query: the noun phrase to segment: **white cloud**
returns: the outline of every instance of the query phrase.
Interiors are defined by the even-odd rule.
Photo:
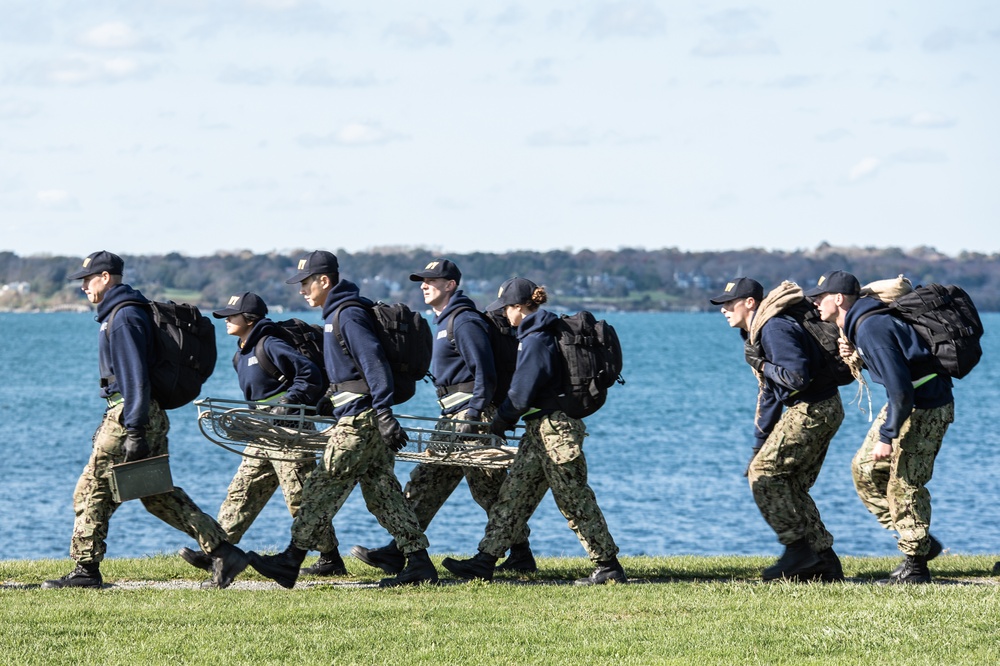
[[[889,159],[893,162],[915,164],[919,163],[934,164],[947,162],[948,158],[946,152],[935,149],[910,147],[894,153]]]
[[[536,147],[575,147],[588,146],[595,142],[595,138],[590,130],[586,128],[562,128],[558,129],[542,130],[533,132],[527,136],[528,145]]]
[[[863,46],[868,50],[875,53],[886,53],[892,51],[892,44],[887,33],[885,31],[873,36],[863,42]]]
[[[40,109],[40,104],[26,100],[13,98],[4,98],[0,100],[0,119],[9,120],[27,119],[36,115]]]
[[[708,16],[704,21],[720,33],[730,35],[744,34],[755,31],[761,26],[759,20],[767,17],[768,13],[757,8],[731,8]]]
[[[385,29],[385,36],[400,45],[410,48],[419,48],[435,46],[448,46],[451,42],[451,36],[438,23],[425,16],[421,16],[410,20],[393,22]]]
[[[330,146],[356,147],[386,144],[395,141],[405,140],[405,136],[399,133],[382,128],[380,124],[371,122],[351,122],[324,136],[309,134],[302,135],[297,139],[300,145],[307,148]]]
[[[116,83],[128,80],[144,79],[152,75],[156,69],[132,58],[103,58],[81,55],[76,55],[56,60],[31,62],[11,71],[8,76],[8,82],[39,86],[58,85],[73,86],[104,83]]]
[[[376,77],[370,72],[360,75],[351,76],[338,74],[326,59],[318,59],[300,68],[293,79],[296,85],[341,88],[362,88],[376,85],[380,83]]]
[[[99,49],[127,49],[134,48],[140,44],[141,40],[138,34],[126,23],[119,21],[115,21],[98,25],[85,32],[79,40],[82,45]]]
[[[270,84],[275,79],[275,75],[269,67],[253,68],[245,68],[230,63],[222,72],[217,79],[220,83],[242,85],[246,85],[261,86]]]
[[[519,62],[514,65],[513,71],[520,76],[522,80],[525,84],[543,86],[553,85],[559,82],[559,79],[555,72],[556,61],[553,58],[537,58],[528,62]]]
[[[693,55],[712,58],[723,57],[763,55],[779,55],[779,50],[773,39],[761,37],[752,37],[750,38],[714,39],[704,40],[691,51]]]
[[[265,206],[265,210],[280,211],[285,211],[335,207],[351,205],[352,201],[348,197],[332,195],[325,191],[305,190],[297,195],[290,197],[282,197],[271,202]]]
[[[875,176],[879,169],[881,162],[878,158],[869,156],[864,158],[850,169],[848,175],[849,182],[856,182],[871,178]]]
[[[784,200],[791,199],[803,199],[821,200],[823,196],[815,182],[809,181],[791,185],[787,187],[779,193],[779,198]]]
[[[774,87],[788,89],[802,88],[818,84],[822,82],[822,77],[817,75],[791,74],[776,80],[769,84]]]
[[[891,126],[904,128],[927,129],[938,129],[955,127],[957,121],[942,114],[923,111],[907,116],[893,118],[888,121]]]
[[[48,190],[41,190],[36,193],[36,198],[39,203],[46,208],[57,210],[70,210],[77,209],[78,205],[76,200],[68,191],[59,189],[50,189]]]
[[[948,26],[938,28],[938,29],[926,36],[922,44],[923,50],[927,52],[943,52],[952,50],[960,46],[975,43],[974,37],[967,31]]]
[[[599,7],[589,20],[585,32],[598,39],[604,39],[612,37],[653,37],[665,33],[666,20],[664,14],[652,4],[640,2],[622,2],[613,4],[607,4]]]
[[[839,141],[853,136],[850,131],[844,128],[837,128],[822,133],[816,136],[816,139],[821,142],[828,143]]]
[[[302,4],[299,0],[243,0],[247,5],[252,6],[260,7],[267,10],[278,11],[285,11],[294,9],[298,7]]]

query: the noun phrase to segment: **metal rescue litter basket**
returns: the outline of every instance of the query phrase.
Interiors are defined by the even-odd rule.
[[[112,466],[110,482],[113,499],[118,502],[170,492],[173,488],[168,455],[161,455],[136,461],[117,464]]]
[[[336,420],[330,417],[311,415],[273,415],[261,408],[257,402],[206,398],[196,401],[199,428],[208,440],[227,450],[248,457],[264,457],[246,453],[242,447],[249,444],[269,452],[268,458],[274,460],[298,461],[319,458],[325,448]],[[423,463],[499,469],[508,467],[516,454],[519,437],[508,434],[506,441],[488,433],[456,434],[451,428],[464,421],[431,417],[395,415],[410,438],[407,446],[396,454],[396,459]],[[284,457],[275,457],[271,452],[280,452]],[[478,427],[485,424],[474,422]]]

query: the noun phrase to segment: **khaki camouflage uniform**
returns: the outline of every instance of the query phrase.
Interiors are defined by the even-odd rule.
[[[497,500],[501,487],[507,476],[506,469],[490,469],[426,463],[421,463],[411,471],[409,480],[403,491],[409,505],[417,517],[421,527],[425,531],[433,518],[464,477],[467,481],[472,498],[489,514],[490,509]],[[436,429],[440,431],[452,430],[453,420],[467,420],[467,409],[445,416],[438,421]],[[528,541],[528,529],[526,525],[515,537],[513,543],[524,543]],[[496,408],[489,405],[482,415],[484,426],[492,420]]]
[[[914,409],[901,427],[899,437],[893,440],[891,458],[876,462],[872,460],[872,451],[879,442],[879,431],[886,419],[887,408],[883,407],[852,462],[852,472],[857,493],[867,508],[885,528],[898,532],[898,549],[910,557],[927,555],[930,543],[928,536],[931,517],[931,496],[925,485],[931,479],[934,463],[949,425],[954,419],[954,402],[939,407],[928,409]]]
[[[127,434],[120,420],[124,404],[120,403],[106,411],[102,422],[94,436],[91,456],[80,477],[74,493],[75,519],[70,551],[71,557],[79,563],[99,563],[104,559],[110,519],[120,504],[113,500],[110,486],[111,466],[125,461],[124,444]],[[226,533],[216,521],[200,510],[181,488],[175,486],[172,492],[141,498],[141,502],[148,511],[168,524],[196,539],[203,551],[210,552],[226,540]],[[168,455],[168,438],[169,422],[166,414],[155,401],[150,400],[149,421],[145,433],[151,456]]]
[[[748,477],[755,501],[763,517],[775,532],[780,543],[787,546],[804,537],[815,553],[832,547],[834,539],[821,520],[820,513],[809,493],[820,472],[830,443],[844,418],[844,413],[839,393],[832,397],[812,404],[801,402],[785,409],[780,419],[749,466]]]
[[[367,508],[387,531],[393,535],[400,550],[406,554],[428,548],[428,541],[420,529],[415,516],[404,500],[399,482],[394,471],[394,454],[383,441],[378,429],[374,409],[368,409],[357,415],[341,417],[334,428],[324,452],[321,466],[308,476],[303,486],[302,503],[292,525],[292,542],[296,547],[307,550],[320,539],[356,484],[360,484]]]
[[[271,450],[252,445],[244,448],[244,457],[228,488],[227,495],[219,511],[218,520],[227,534],[229,543],[237,544],[280,485],[287,508],[293,518],[298,514],[302,498],[303,486],[308,475],[318,467],[313,460],[291,462],[286,460],[295,456],[295,452]],[[328,524],[326,530],[322,530],[319,540],[309,548],[324,553],[336,551],[339,545],[332,525]]]
[[[559,410],[542,417],[527,420],[518,451],[510,468],[508,480],[501,487],[499,497],[491,510],[485,536],[479,545],[479,550],[499,558],[505,553],[538,505],[549,487],[558,507],[591,559],[597,563],[614,560],[619,550],[608,530],[606,522],[587,480],[587,467],[582,445],[586,433],[584,422],[571,418]]]

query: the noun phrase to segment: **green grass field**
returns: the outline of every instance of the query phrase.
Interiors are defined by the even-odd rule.
[[[760,583],[755,581],[767,559],[750,557],[708,557],[622,558],[633,583],[592,588],[565,584],[591,570],[585,559],[541,559],[539,574],[473,583],[459,582],[442,572],[442,585],[390,590],[374,589],[379,572],[349,558],[350,577],[332,579],[302,578],[295,590],[282,590],[249,569],[230,590],[197,590],[201,576],[177,557],[162,555],[148,558],[106,561],[102,567],[107,586],[102,590],[41,590],[40,581],[67,573],[73,566],[68,560],[0,561],[0,661],[5,664],[603,664],[1000,664],[1000,578],[990,575],[996,556],[942,556],[930,564],[936,583],[922,586],[880,586],[872,583],[895,566],[895,558],[844,558],[844,569],[851,581],[843,584]]]

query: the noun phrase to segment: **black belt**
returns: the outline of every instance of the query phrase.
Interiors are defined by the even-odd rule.
[[[437,396],[440,398],[450,394],[461,392],[472,393],[475,387],[475,383],[471,381],[448,386],[440,386],[436,387]]]

